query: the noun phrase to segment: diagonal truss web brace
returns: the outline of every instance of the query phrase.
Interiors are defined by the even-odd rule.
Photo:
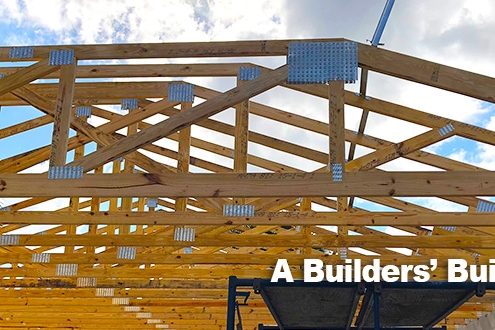
[[[111,133],[130,124],[151,116],[161,110],[175,106],[178,103],[170,103],[167,101],[161,101],[147,106],[143,110],[130,115],[123,116],[120,120],[106,124],[96,128],[83,121],[75,119],[71,121],[71,126],[77,131],[88,137],[103,146],[111,145],[117,142],[118,138],[110,134]],[[28,88],[22,87],[12,92],[16,96],[49,115],[53,117],[54,111],[54,103],[37,94]],[[126,155],[126,159],[136,164],[151,173],[170,173],[170,171],[160,163],[138,152],[133,152]],[[204,200],[199,203],[203,204]],[[149,111],[143,111],[147,109]]]
[[[256,80],[246,82],[241,86],[236,87],[224,93],[202,103],[185,111],[178,116],[174,116],[160,123],[143,130],[136,134],[125,138],[111,145],[102,148],[78,161],[72,162],[71,165],[78,165],[83,166],[85,172],[93,169],[97,167],[133,151],[142,146],[153,142],[191,125],[201,120],[211,116],[276,86],[287,80],[288,69],[285,65],[275,70],[262,75]]]
[[[43,77],[59,69],[59,66],[52,66],[48,64],[48,60],[42,60],[32,65],[19,70],[12,74],[6,76],[0,80],[0,96],[14,90],[31,82],[35,80]]]

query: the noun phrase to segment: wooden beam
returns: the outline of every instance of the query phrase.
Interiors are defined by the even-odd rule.
[[[234,152],[233,159],[234,163],[234,167],[233,169],[235,173],[246,173],[248,164],[248,154],[249,132],[249,100],[247,99],[235,106]],[[244,198],[236,198],[232,201],[236,204],[245,204],[246,202]],[[244,82],[237,77],[237,86],[242,86]]]
[[[118,204],[119,198],[110,198],[109,203],[109,212],[114,212],[118,211]],[[114,160],[112,163],[112,174],[116,174],[121,172],[121,161],[119,160]],[[116,233],[117,226],[113,224],[108,226],[108,233],[112,235]],[[95,247],[92,247],[91,251],[95,251]]]
[[[414,152],[435,143],[446,139],[455,135],[455,130],[441,135],[438,129],[434,129],[413,137],[404,141],[390,145],[350,161],[345,166],[347,171],[367,170],[375,168],[381,165]]]
[[[0,223],[5,224],[72,224],[76,225],[93,224],[121,225],[126,224],[153,225],[223,225],[272,225],[276,226],[299,225],[336,225],[359,226],[457,226],[486,227],[495,226],[494,213],[442,212],[424,212],[420,211],[398,212],[367,212],[357,211],[347,214],[343,214],[335,212],[314,212],[310,211],[294,212],[256,212],[254,217],[226,217],[220,214],[204,213],[148,212],[122,212],[111,210],[107,212],[60,212],[38,211],[2,212]]]
[[[197,236],[193,244],[198,247],[219,246],[256,247],[304,247],[323,248],[344,246],[368,248],[412,248],[416,247],[431,248],[467,248],[490,249],[495,248],[495,241],[492,236],[481,236],[477,235],[467,236],[448,235],[422,236],[361,235],[349,235],[344,238],[333,234],[325,234],[313,235],[309,238],[302,234],[284,235],[250,235],[221,234],[213,236]],[[168,236],[160,235],[91,235],[19,235],[19,246],[88,246],[92,245],[99,246],[123,246],[152,247],[156,246],[185,247],[190,246],[192,242],[182,241],[175,241]]]
[[[300,206],[299,208],[301,213],[305,213],[310,214],[312,210],[312,202],[311,198],[305,197],[304,198],[300,198]],[[311,228],[310,224],[305,221],[304,222],[304,226],[302,223],[297,225],[302,226],[301,232],[309,239],[312,234]],[[309,255],[314,251],[310,248],[306,248],[304,249],[300,249],[301,253]],[[296,231],[300,228],[296,227]]]
[[[118,59],[141,58],[173,58],[184,57],[188,58],[203,57],[225,57],[248,56],[279,56],[286,55],[288,44],[290,40],[261,40],[257,41],[211,42],[185,42],[163,43],[142,43],[126,44],[104,45],[71,45],[70,48],[75,50],[76,56],[80,59]],[[52,47],[48,46],[34,46],[34,58],[47,58]],[[0,60],[11,61],[9,55],[10,47],[0,47]],[[346,39],[338,38],[332,39],[312,39],[316,41],[343,41]]]
[[[72,64],[61,66],[60,71],[59,89],[54,111],[54,124],[51,149],[50,166],[63,166],[66,162],[68,142],[72,113],[72,106],[75,82],[75,69],[77,65],[77,60]]]
[[[168,82],[77,82],[74,97],[74,102],[81,104],[120,104],[122,98],[136,98],[140,99],[151,98],[161,98],[167,95]],[[29,89],[43,97],[52,101],[56,99],[58,91],[58,84],[47,83],[39,84],[29,84]],[[8,94],[0,95],[0,105],[23,105],[28,104],[10,93]]]
[[[287,79],[288,70],[287,66],[283,66],[270,73],[262,76],[254,81],[246,82],[242,88],[235,88],[215,98],[206,101],[178,115],[172,117],[164,121],[138,133],[134,136],[123,139],[112,145],[103,148],[89,155],[83,160],[78,162],[74,162],[73,165],[80,165],[87,171],[114,159],[124,155],[144,145],[151,143],[176,131],[182,129],[232,106],[248,98],[259,94],[269,89],[278,85]]]
[[[121,203],[121,211],[132,211],[133,197],[128,197],[126,198],[122,198]],[[124,168],[123,173],[135,173],[135,164],[127,159],[124,159]],[[127,127],[127,136],[130,136],[136,134],[138,130],[138,124],[134,123]],[[120,225],[119,228],[119,234],[128,234],[130,231],[130,225]],[[131,112],[139,109],[135,109],[128,111]]]
[[[217,298],[219,299],[226,298],[227,292],[227,288],[221,289],[141,289],[136,288],[128,290],[122,289],[115,289],[113,297],[128,297],[131,299],[135,299],[139,297],[151,299],[156,298],[185,299],[189,298],[206,299]],[[11,298],[16,295],[19,299],[26,298],[31,298],[42,297],[47,299],[64,297],[71,298],[81,298],[88,299],[89,301],[102,299],[96,295],[96,288],[79,288],[75,289],[67,288],[55,288],[49,292],[44,289],[33,288],[29,289],[19,290],[22,292],[16,292],[13,290],[0,290],[0,298]],[[131,314],[134,318],[136,316]]]
[[[175,269],[169,269],[165,272],[161,268],[132,269],[127,269],[119,267],[105,268],[90,268],[78,270],[78,276],[83,277],[109,278],[113,277],[128,278],[147,278],[154,277],[166,279],[182,279],[186,278],[193,279],[225,279],[229,276],[234,276],[250,278],[270,278],[272,274],[271,270],[261,269],[248,269],[244,267],[237,267],[202,269],[198,268],[192,269],[179,268]],[[24,268],[8,269],[0,268],[0,276],[5,277],[9,277],[13,276],[18,277],[55,277],[55,269],[46,268],[34,269],[28,269]],[[18,300],[20,304],[26,304],[22,300]],[[45,305],[47,300],[43,299]]]
[[[235,143],[234,152],[234,172],[239,173],[243,173],[247,172],[247,155],[248,151],[249,131],[249,100],[245,100],[235,106],[236,112],[235,126],[234,139]],[[237,81],[238,86],[241,86],[243,83],[239,78]]]
[[[90,201],[90,212],[94,214],[95,213],[99,213],[102,200],[98,197],[92,197]],[[88,233],[91,234],[97,234],[98,230],[96,224],[89,224],[88,229]],[[86,254],[95,254],[96,251],[94,246],[90,246],[86,247]],[[95,174],[102,174],[104,170],[102,166],[95,169]],[[108,233],[114,234],[115,233],[115,229],[113,227],[113,231],[112,233],[111,228],[109,228]],[[112,209],[111,200],[109,203],[109,210],[111,211],[115,209]]]
[[[165,288],[172,289],[176,288],[189,289],[224,289],[228,287],[228,284],[226,280],[200,280],[192,279],[174,280],[158,279],[158,278],[146,281],[142,279],[128,279],[123,281],[113,278],[108,278],[106,279],[100,279],[97,284],[102,287],[113,288],[153,288],[158,289]],[[65,288],[77,288],[77,279],[71,278],[60,279],[46,278],[41,279],[3,279],[2,283],[2,287],[42,287]],[[5,306],[1,305],[0,310],[4,310]],[[115,306],[108,306],[108,308],[112,310]],[[92,310],[90,307],[88,311]]]
[[[46,59],[38,62],[32,65],[22,69],[10,75],[0,79],[0,95],[2,95],[16,89],[44,76],[59,69],[61,67],[57,66],[49,65]]]
[[[191,127],[185,127],[179,131],[178,142],[177,165],[177,173],[189,173],[190,159],[191,135]],[[182,212],[186,211],[187,207],[187,198],[180,198],[175,200],[175,212]],[[185,112],[192,107],[192,103],[188,102],[182,102],[181,105],[181,112]]]
[[[439,115],[422,111],[379,99],[375,98],[368,99],[359,97],[351,92],[346,92],[345,98],[347,103],[353,106],[360,107],[373,112],[384,115],[432,128],[440,128],[448,124],[453,124],[456,129],[455,134],[474,140],[486,143],[491,145],[495,145],[495,133],[491,130],[485,128],[439,116]]]
[[[80,201],[79,197],[72,197],[70,200],[69,204],[69,208],[70,212],[74,212],[76,213],[79,211],[80,207]],[[66,234],[71,235],[75,235],[77,232],[77,225],[73,224],[69,224],[65,226],[66,230]],[[84,146],[80,146],[74,150],[74,159],[78,159],[84,156]],[[65,247],[64,253],[68,254],[73,254],[74,252],[74,247]],[[65,164],[65,156],[64,158],[64,162],[61,164],[54,164],[54,166],[61,166]]]
[[[329,196],[415,196],[419,197],[434,196],[495,196],[495,172],[361,172],[347,173],[343,182],[334,182],[328,173],[300,173],[260,173],[238,174],[227,173],[217,174],[159,174],[145,173],[141,174],[87,175],[77,180],[49,180],[45,175],[31,174],[0,174],[0,197],[69,197],[73,196],[122,197],[137,197],[156,196],[179,197],[270,197]]]
[[[46,125],[52,122],[54,120],[49,116],[45,115],[45,116],[40,117],[26,121],[1,129],[0,130],[0,139],[8,137],[39,127]]]
[[[243,66],[253,65],[249,63],[192,63],[188,64],[117,64],[87,65],[79,66],[76,70],[76,78],[110,78],[133,77],[224,77],[237,76],[239,68]],[[0,74],[9,75],[23,69],[18,67],[0,67]],[[60,73],[54,72],[45,76],[45,78],[58,78]]]
[[[341,164],[343,167],[345,163],[345,140],[344,133],[345,129],[344,122],[344,81],[334,81],[329,83],[328,89],[329,93],[329,164]]]
[[[303,254],[291,254],[287,253],[275,254],[269,254],[237,253],[225,254],[221,253],[217,254],[174,254],[152,253],[138,253],[135,259],[129,260],[125,260],[125,264],[136,265],[144,264],[179,265],[187,264],[202,265],[265,265],[272,266],[276,264],[278,259],[286,259],[290,265],[298,266],[304,264],[304,259],[311,258],[317,258],[321,260],[326,264],[341,264],[342,261],[338,255],[329,255],[307,253]],[[122,259],[117,258],[116,254],[104,253],[93,255],[78,253],[69,256],[55,253],[50,255],[50,261],[45,265],[69,263],[82,264],[112,264],[123,263]],[[395,257],[382,255],[378,257],[366,256],[360,256],[359,259],[365,264],[371,264],[375,258],[379,258],[383,264],[396,264],[394,265],[407,264],[415,265],[428,264],[430,261],[430,257],[424,256],[411,256]],[[5,263],[17,263],[28,264],[32,263],[32,254],[25,253],[0,254],[0,262]],[[447,258],[439,257],[438,264],[439,267],[447,267]],[[489,259],[494,256],[483,256],[478,259],[479,264],[489,263]],[[53,284],[41,282],[40,287]],[[476,258],[473,257],[471,261],[474,263]],[[183,289],[193,289],[193,287],[186,288]],[[226,288],[225,284],[222,288]]]
[[[490,102],[495,102],[495,97],[493,92],[495,89],[495,79],[491,77],[481,75],[414,57],[375,47],[369,45],[359,44],[358,54],[360,66],[363,68],[419,83],[443,89],[469,96]]]
[[[345,172],[346,168],[345,159],[345,118],[344,109],[344,81],[331,81],[328,86],[329,112],[329,160],[328,164],[331,175],[335,178],[334,167],[340,165],[341,172],[340,176],[344,179],[346,175]],[[337,212],[343,213],[348,211],[348,198],[343,196],[337,198]],[[342,236],[347,235],[348,229],[343,226],[338,226],[338,234]]]

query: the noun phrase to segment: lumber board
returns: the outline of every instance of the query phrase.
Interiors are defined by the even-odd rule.
[[[450,235],[446,236],[437,235],[431,236],[401,236],[379,235],[351,235],[343,237],[333,234],[307,236],[303,234],[283,235],[250,235],[220,234],[215,236],[198,236],[194,242],[194,246],[222,246],[255,247],[259,246],[268,247],[305,247],[322,248],[344,246],[356,247],[381,248],[412,248],[416,247],[431,248],[469,248],[490,249],[495,248],[495,241],[492,236],[481,236],[477,235],[467,236]],[[19,235],[19,245],[24,246],[83,246],[87,245],[110,246],[124,246],[151,247],[156,246],[185,247],[190,246],[192,242],[182,241],[175,241],[172,236],[158,235],[138,235],[134,234],[120,235],[88,235]]]
[[[84,211],[74,212],[26,211],[12,212],[2,212],[0,223],[5,224],[73,224],[77,225],[92,224],[122,225],[127,224],[154,225],[210,225],[214,226],[221,225],[274,225],[278,226],[297,225],[333,225],[366,226],[455,226],[485,227],[495,226],[494,213],[442,212],[409,211],[405,212],[369,212],[357,211],[346,214],[334,212],[315,212],[311,211],[293,212],[271,212],[257,211],[253,217],[227,217],[219,214],[209,213],[165,212],[130,212],[114,211],[88,212]]]
[[[317,258],[321,260],[326,264],[341,264],[343,260],[337,255],[310,254],[292,254],[288,253],[276,254],[256,254],[242,253],[220,254],[173,254],[143,253],[137,255],[136,259],[126,260],[126,264],[133,265],[138,265],[146,263],[150,263],[164,265],[214,265],[218,266],[239,265],[265,265],[272,266],[276,264],[278,259],[286,259],[290,265],[303,265],[304,259],[313,258]],[[122,259],[118,259],[115,254],[107,253],[101,253],[97,255],[82,254],[79,253],[68,256],[61,254],[50,254],[50,261],[44,265],[64,263],[89,264],[115,264],[122,263]],[[385,264],[392,264],[397,265],[408,264],[415,265],[428,264],[430,261],[430,257],[422,256],[403,257],[401,258],[382,255],[379,259]],[[13,253],[8,255],[0,255],[0,261],[3,263],[20,263],[27,264],[32,263],[32,255],[27,253]],[[489,263],[489,256],[484,256],[477,259],[473,257],[467,258],[469,262]],[[368,256],[363,256],[359,258],[363,264],[371,264],[376,257]],[[438,261],[439,267],[447,267],[447,258],[442,257]],[[46,282],[48,283],[41,282],[39,287],[50,286],[56,286],[56,283]],[[191,286],[189,287],[179,287],[185,289],[195,289]],[[154,289],[159,290],[166,287],[158,287]],[[124,287],[121,285],[112,284],[118,287]],[[75,287],[75,282],[70,286]],[[225,284],[220,288],[226,288]],[[204,288],[198,284],[199,288]]]
[[[68,142],[72,113],[72,105],[75,86],[75,73],[76,63],[73,64],[60,66],[60,80],[58,93],[54,111],[54,125],[52,137],[52,148],[50,160],[50,166],[63,166],[66,162]]]
[[[112,64],[90,65],[81,65],[76,68],[76,78],[113,78],[136,77],[223,77],[236,76],[240,67],[251,65],[250,63],[192,63],[188,64]],[[10,75],[22,69],[18,67],[0,67],[0,74]],[[58,72],[53,72],[46,75],[45,78],[57,78],[60,76]]]
[[[237,174],[232,173],[194,174],[173,173],[167,174],[146,173],[138,174],[114,174],[88,175],[76,180],[49,180],[45,175],[33,174],[0,174],[0,197],[67,197],[76,196],[85,197],[89,196],[106,197],[144,197],[148,196],[169,197],[289,197],[312,196],[415,196],[419,197],[434,196],[495,196],[495,172],[458,172],[360,172],[348,173],[342,182],[334,182],[328,173],[307,172],[287,173],[259,173]]]
[[[59,69],[59,66],[49,65],[47,60],[42,60],[40,61],[1,79],[0,80],[0,95],[2,95],[16,89],[29,83],[37,79],[41,78],[50,73]]]

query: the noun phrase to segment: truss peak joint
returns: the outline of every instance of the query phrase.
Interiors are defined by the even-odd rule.
[[[248,81],[257,79],[261,74],[261,70],[260,67],[254,66],[243,66],[239,68],[239,72],[238,76],[239,80],[244,81]]]
[[[357,81],[358,75],[358,47],[356,42],[346,41],[342,42],[293,42],[289,43],[287,60],[288,66],[288,83],[293,84],[325,84],[334,81],[343,81],[346,83],[353,83]]]
[[[173,102],[193,102],[194,98],[193,85],[185,82],[171,82],[168,86],[168,101]]]
[[[76,60],[75,57],[75,53],[74,49],[61,49],[59,50],[51,50],[49,54],[49,65],[53,66],[68,65],[74,64]]]
[[[254,205],[244,204],[226,204],[224,205],[223,206],[223,215],[227,217],[251,217],[255,216],[255,207]]]
[[[78,179],[82,178],[83,174],[83,167],[81,166],[50,166],[49,168],[48,175],[48,179],[56,180],[67,179]]]
[[[11,47],[9,51],[9,58],[12,59],[29,59],[34,57],[34,48],[30,46],[19,46],[17,47]]]

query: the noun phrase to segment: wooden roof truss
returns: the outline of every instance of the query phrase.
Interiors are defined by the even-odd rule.
[[[427,147],[456,135],[494,147],[495,131],[348,91],[343,83],[296,85],[287,83],[288,66],[270,68],[254,64],[253,57],[272,57],[283,64],[290,40],[109,45],[44,46],[32,47],[32,58],[11,59],[9,47],[0,48],[0,61],[17,63],[0,67],[0,105],[7,111],[23,111],[16,106],[32,106],[44,114],[0,129],[0,144],[9,150],[9,138],[54,123],[51,144],[0,159],[0,198],[24,198],[7,204],[0,214],[1,249],[0,328],[140,329],[149,328],[190,329],[225,329],[227,276],[269,277],[277,258],[287,258],[298,275],[303,258],[318,257],[329,263],[342,263],[345,255],[368,262],[378,255],[384,264],[426,264],[430,258],[440,258],[434,279],[446,279],[446,258],[461,257],[473,263],[485,263],[495,255],[494,205],[485,197],[495,196],[495,174],[491,171],[426,151]],[[367,70],[464,95],[484,101],[495,103],[495,79],[371,46],[358,44],[359,66]],[[356,110],[349,107],[423,126],[426,132],[402,141],[391,142],[377,136],[357,133],[344,124],[344,112]],[[305,116],[305,112],[273,107],[252,98],[275,88],[296,96],[305,94],[327,104],[321,109],[325,121]],[[462,306],[444,322],[451,327],[492,309],[493,296],[489,295]],[[254,295],[244,309],[244,324],[251,330],[259,323],[274,323],[262,301]],[[261,74],[256,80],[238,81],[232,89],[223,92],[198,81],[214,82],[224,76],[234,80],[242,67],[259,67]],[[401,197],[436,197],[464,207],[464,212],[439,212]],[[193,84],[194,102],[168,101],[168,84],[185,79]],[[428,165],[432,172],[386,171],[379,167],[401,158]],[[60,180],[47,177],[48,163],[50,167],[74,166],[85,173],[81,178]],[[77,61],[60,65],[49,64],[50,50],[73,50]],[[253,205],[256,213],[251,216],[228,216],[223,213],[224,205]],[[138,108],[126,113],[114,110],[125,99],[137,99]],[[328,164],[345,163],[342,181],[334,180]],[[328,140],[329,149],[309,148],[308,137]],[[346,143],[365,150],[346,163]],[[133,59],[172,59],[165,64],[124,63]],[[193,241],[174,238],[178,227],[194,233]],[[47,209],[48,204],[62,197],[71,202],[61,209]],[[301,136],[297,141],[281,138],[277,130],[290,130]],[[92,120],[76,115],[78,106],[91,110]],[[211,117],[227,109],[235,116]],[[358,198],[365,203],[349,203],[349,199]],[[368,205],[392,211],[373,211]],[[34,175],[31,167],[44,168]],[[123,60],[117,64],[108,64],[107,60]],[[406,248],[409,253],[394,248]]]

